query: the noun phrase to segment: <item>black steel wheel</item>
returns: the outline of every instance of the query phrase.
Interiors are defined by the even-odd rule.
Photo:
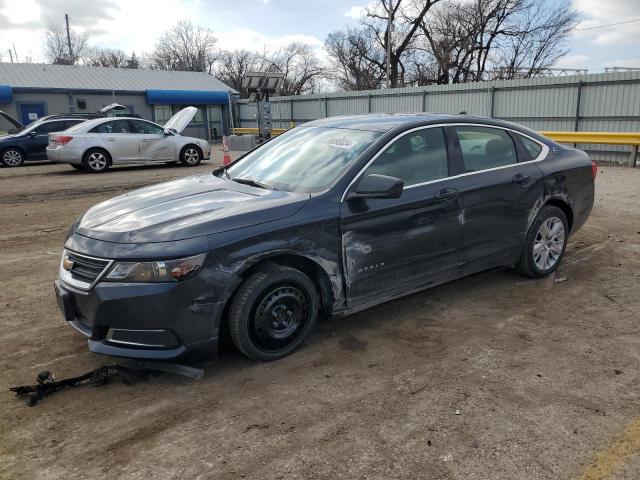
[[[252,360],[269,361],[281,358],[291,353],[303,343],[312,329],[317,317],[319,298],[313,282],[303,273],[290,267],[273,265],[266,269],[256,272],[243,283],[234,297],[229,312],[229,329],[233,342],[240,351]]]

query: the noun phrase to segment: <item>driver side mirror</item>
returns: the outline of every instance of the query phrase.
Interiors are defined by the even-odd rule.
[[[356,198],[365,198],[392,199],[399,198],[402,194],[404,186],[404,180],[391,176],[376,174],[370,174],[361,179],[354,189],[348,194],[347,199]]]

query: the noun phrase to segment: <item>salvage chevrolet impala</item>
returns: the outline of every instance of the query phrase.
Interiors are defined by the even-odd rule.
[[[296,127],[210,174],[193,176],[136,190],[92,207],[74,223],[68,234],[54,291],[67,322],[88,337],[91,351],[118,356],[154,359],[172,359],[202,352],[215,353],[220,330],[226,324],[236,348],[252,359],[268,361],[290,354],[308,337],[319,314],[344,315],[469,274],[500,266],[512,267],[532,278],[553,273],[563,257],[568,237],[582,226],[592,210],[596,168],[584,152],[558,144],[524,127],[501,121],[461,115],[395,114],[327,118]]]

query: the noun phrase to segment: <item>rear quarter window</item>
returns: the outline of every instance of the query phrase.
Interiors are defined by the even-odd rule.
[[[537,142],[527,137],[521,135],[517,135],[529,157],[529,161],[535,159],[539,156],[542,151],[542,146]]]

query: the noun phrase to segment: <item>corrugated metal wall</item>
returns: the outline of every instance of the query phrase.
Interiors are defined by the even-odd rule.
[[[625,132],[640,131],[640,72],[616,72],[611,73],[519,80],[403,88],[271,98],[274,127],[282,128],[329,116],[375,113],[414,112],[458,113],[464,111],[470,114],[498,118],[519,123],[536,130],[567,131],[600,131]],[[629,149],[623,146],[577,145],[592,154],[594,159],[619,162],[626,161]],[[255,119],[256,106],[240,99],[236,105],[236,126],[257,127]]]

